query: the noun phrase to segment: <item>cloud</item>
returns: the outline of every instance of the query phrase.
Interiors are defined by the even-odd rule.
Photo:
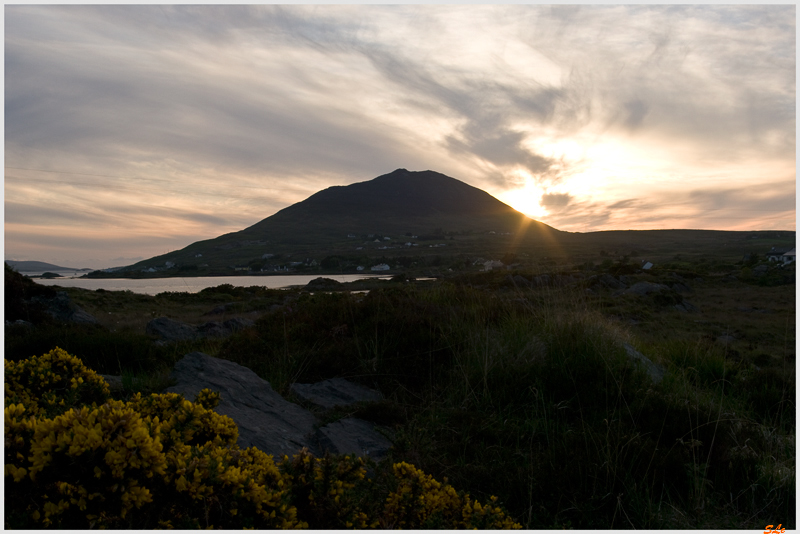
[[[792,5],[556,6],[531,5],[279,6],[58,6],[17,5],[5,7],[5,165],[65,173],[6,171],[7,236],[24,228],[42,236],[49,224],[67,224],[87,232],[100,223],[134,232],[142,232],[157,244],[168,227],[187,244],[198,235],[208,238],[249,225],[325,187],[363,181],[398,168],[433,169],[498,194],[528,186],[541,193],[556,185],[559,192],[542,198],[551,226],[628,228],[643,224],[677,224],[658,184],[667,184],[680,194],[680,214],[729,209],[717,218],[685,218],[686,224],[730,225],[735,210],[755,225],[765,224],[763,214],[794,195],[794,183],[782,179],[794,173],[796,142],[796,7]],[[769,201],[747,201],[740,192],[769,176]],[[713,174],[716,184],[693,195],[686,194]],[[127,257],[130,251],[114,250],[109,241],[108,256]],[[88,243],[75,242],[76,255],[86,256]]]

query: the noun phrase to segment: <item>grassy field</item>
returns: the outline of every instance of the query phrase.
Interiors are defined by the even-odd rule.
[[[327,417],[354,415],[393,428],[396,438],[390,462],[406,461],[482,500],[494,494],[525,528],[642,528],[763,529],[768,523],[796,529],[796,325],[794,268],[760,267],[757,259],[742,261],[741,250],[703,255],[701,247],[677,255],[668,243],[616,245],[611,237],[598,236],[597,250],[577,249],[560,258],[523,262],[513,271],[448,273],[436,282],[372,281],[367,294],[346,291],[317,293],[222,286],[193,295],[176,293],[148,297],[125,292],[68,291],[73,301],[98,318],[103,327],[81,328],[50,325],[6,331],[6,358],[19,359],[61,346],[101,373],[123,374],[128,390],[157,391],[167,383],[171,366],[186,352],[198,350],[248,366],[290,399],[289,385],[341,376],[380,390],[387,398]],[[227,339],[160,346],[144,334],[145,322],[160,315],[195,324],[239,316],[256,320],[256,326]],[[625,281],[628,286],[645,281],[667,286],[646,295],[627,294],[601,283],[601,277]],[[658,384],[626,354],[624,343],[634,347],[666,372]],[[643,257],[660,259],[649,272],[638,268]],[[207,314],[222,304],[225,312]]]

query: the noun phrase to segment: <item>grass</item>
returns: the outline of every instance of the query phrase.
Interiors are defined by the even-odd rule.
[[[119,329],[67,333],[55,326],[40,342],[72,342],[72,353],[122,370],[125,389],[163,387],[170,365],[189,350],[202,350],[250,367],[286,396],[293,381],[304,383],[341,376],[380,390],[387,400],[356,407],[356,415],[393,428],[396,443],[390,461],[407,461],[481,500],[497,494],[514,518],[528,528],[756,528],[781,523],[787,528],[796,528],[795,453],[795,309],[789,286],[761,286],[756,279],[736,278],[746,266],[722,267],[683,260],[679,269],[655,269],[647,274],[612,261],[604,272],[629,273],[629,283],[649,281],[670,285],[679,279],[691,292],[668,289],[645,296],[627,295],[593,285],[588,275],[601,273],[591,267],[577,283],[527,288],[510,283],[507,272],[463,274],[434,284],[380,283],[367,294],[282,292],[222,288],[195,295],[132,296],[75,291],[73,299],[93,314],[114,305],[121,317],[105,323]],[[221,303],[236,303],[238,314],[259,313],[257,325],[226,340],[156,348],[138,329],[145,312],[170,313],[182,321],[201,323],[209,309]],[[627,356],[622,343],[630,343],[667,372],[657,384]],[[30,339],[5,338],[18,354],[44,352]],[[549,268],[550,278],[581,274],[558,264]],[[689,300],[696,311],[680,311],[674,307]],[[521,271],[528,279],[543,272]]]

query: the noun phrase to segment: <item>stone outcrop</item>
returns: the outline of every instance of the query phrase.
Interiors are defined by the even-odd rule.
[[[656,364],[633,347],[627,343],[623,343],[623,346],[629,358],[645,370],[655,384],[660,383],[663,379],[666,372],[664,368]]]
[[[315,436],[319,449],[323,452],[327,451],[333,454],[354,454],[358,456],[367,457],[377,460],[385,456],[392,446],[392,442],[387,438],[374,430],[374,425],[366,421],[350,417],[326,425],[318,430]]]
[[[279,456],[295,454],[304,447],[308,447],[312,452],[319,453],[311,437],[315,431],[314,425],[318,422],[314,415],[297,405],[287,401],[271,388],[270,384],[247,368],[232,362],[214,358],[198,351],[186,355],[176,363],[172,376],[178,383],[165,391],[181,393],[189,400],[193,400],[198,392],[205,388],[221,393],[221,401],[215,410],[219,413],[231,417],[239,427],[239,447],[254,446],[267,453]]]
[[[41,305],[46,313],[59,322],[95,325],[99,325],[97,319],[72,302],[67,293],[63,291],[58,291],[55,297],[36,296],[31,298],[31,302]]]
[[[365,387],[342,378],[334,378],[314,384],[292,384],[291,390],[298,398],[327,409],[339,406],[345,406],[364,401],[377,401],[383,398],[380,392]]]
[[[226,337],[237,331],[253,326],[255,323],[249,319],[239,318],[230,319],[223,322],[211,321],[198,326],[191,325],[165,317],[151,320],[146,326],[146,333],[159,337],[161,341],[168,342],[191,340],[203,338],[217,338]]]
[[[646,295],[650,293],[657,292],[670,289],[666,285],[650,282],[637,282],[622,293],[627,294],[632,294],[642,296]]]
[[[384,456],[392,445],[390,440],[376,430],[372,423],[354,418],[346,418],[318,428],[319,421],[314,414],[294,403],[287,401],[271,388],[270,384],[245,367],[230,361],[214,358],[198,351],[185,355],[176,365],[171,377],[178,383],[165,391],[180,393],[189,400],[193,400],[198,392],[207,388],[220,393],[221,400],[215,411],[234,420],[239,428],[239,447],[254,446],[267,453],[279,456],[295,454],[304,447],[319,455],[326,451],[339,454],[356,454],[378,460]],[[346,405],[365,400],[380,400],[380,393],[342,379],[333,379],[316,384],[298,385],[310,401],[323,407]]]

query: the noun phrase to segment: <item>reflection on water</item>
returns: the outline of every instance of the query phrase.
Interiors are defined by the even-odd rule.
[[[76,287],[91,290],[102,289],[110,291],[123,291],[127,290],[141,294],[154,295],[164,292],[183,292],[196,293],[206,288],[227,284],[239,287],[260,286],[270,288],[287,288],[293,286],[304,286],[321,275],[312,275],[241,276],[228,277],[153,278],[149,279],[98,279],[74,278],[36,279],[37,283],[44,285],[55,285],[63,287]],[[355,274],[353,275],[324,275],[325,278],[330,278],[342,283],[371,278],[388,279],[392,277],[388,276]]]

